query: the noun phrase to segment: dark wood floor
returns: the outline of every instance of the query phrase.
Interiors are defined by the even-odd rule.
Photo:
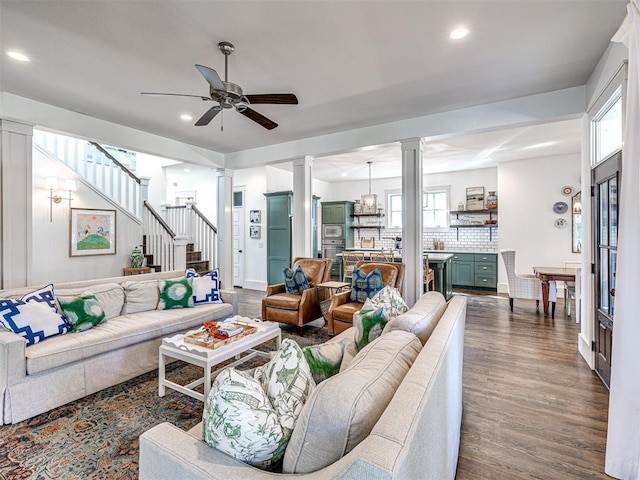
[[[509,310],[508,299],[474,292],[468,295],[468,310],[465,337],[463,411],[462,433],[457,476],[457,480],[594,479],[610,478],[603,473],[607,423],[608,392],[596,375],[586,364],[577,351],[578,328],[573,318],[566,317],[560,303],[554,320],[544,318],[542,314],[536,314],[534,301],[516,301],[513,315]],[[239,289],[239,310],[242,315],[259,316],[262,292]]]

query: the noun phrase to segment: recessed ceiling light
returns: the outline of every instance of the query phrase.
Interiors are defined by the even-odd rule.
[[[180,115],[180,118],[185,121],[190,121],[194,118],[191,115],[187,114],[184,114]]]
[[[8,51],[6,52],[9,57],[22,62],[29,62],[30,58],[23,54],[19,52],[15,51]]]
[[[544,142],[527,146],[522,148],[522,150],[535,149],[542,148],[554,145],[554,144],[558,142],[554,142],[550,141],[551,142]]]
[[[182,170],[186,173],[190,173],[191,170],[187,168],[185,168]]]
[[[453,30],[450,34],[450,38],[455,40],[464,38],[468,35],[469,31],[467,28],[461,27]]]

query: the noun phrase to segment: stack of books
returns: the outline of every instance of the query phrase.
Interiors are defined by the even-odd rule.
[[[219,324],[214,338],[225,339],[239,334],[244,331],[243,326],[233,323],[224,322]]]

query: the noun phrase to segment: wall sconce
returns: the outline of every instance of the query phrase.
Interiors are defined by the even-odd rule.
[[[69,208],[71,208],[72,192],[77,191],[77,186],[76,181],[72,179],[68,179],[64,181],[63,189],[68,192],[68,197],[63,197],[59,195],[54,195],[54,190],[58,190],[58,180],[53,177],[47,177],[45,182],[46,188],[50,189],[50,194],[48,198],[50,199],[50,222],[52,222],[52,212],[54,203],[58,204],[62,202],[62,200],[68,200]]]

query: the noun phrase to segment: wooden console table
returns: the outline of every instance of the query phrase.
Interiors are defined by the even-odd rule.
[[[143,274],[152,272],[152,269],[149,267],[127,267],[123,268],[123,275],[125,276]]]

